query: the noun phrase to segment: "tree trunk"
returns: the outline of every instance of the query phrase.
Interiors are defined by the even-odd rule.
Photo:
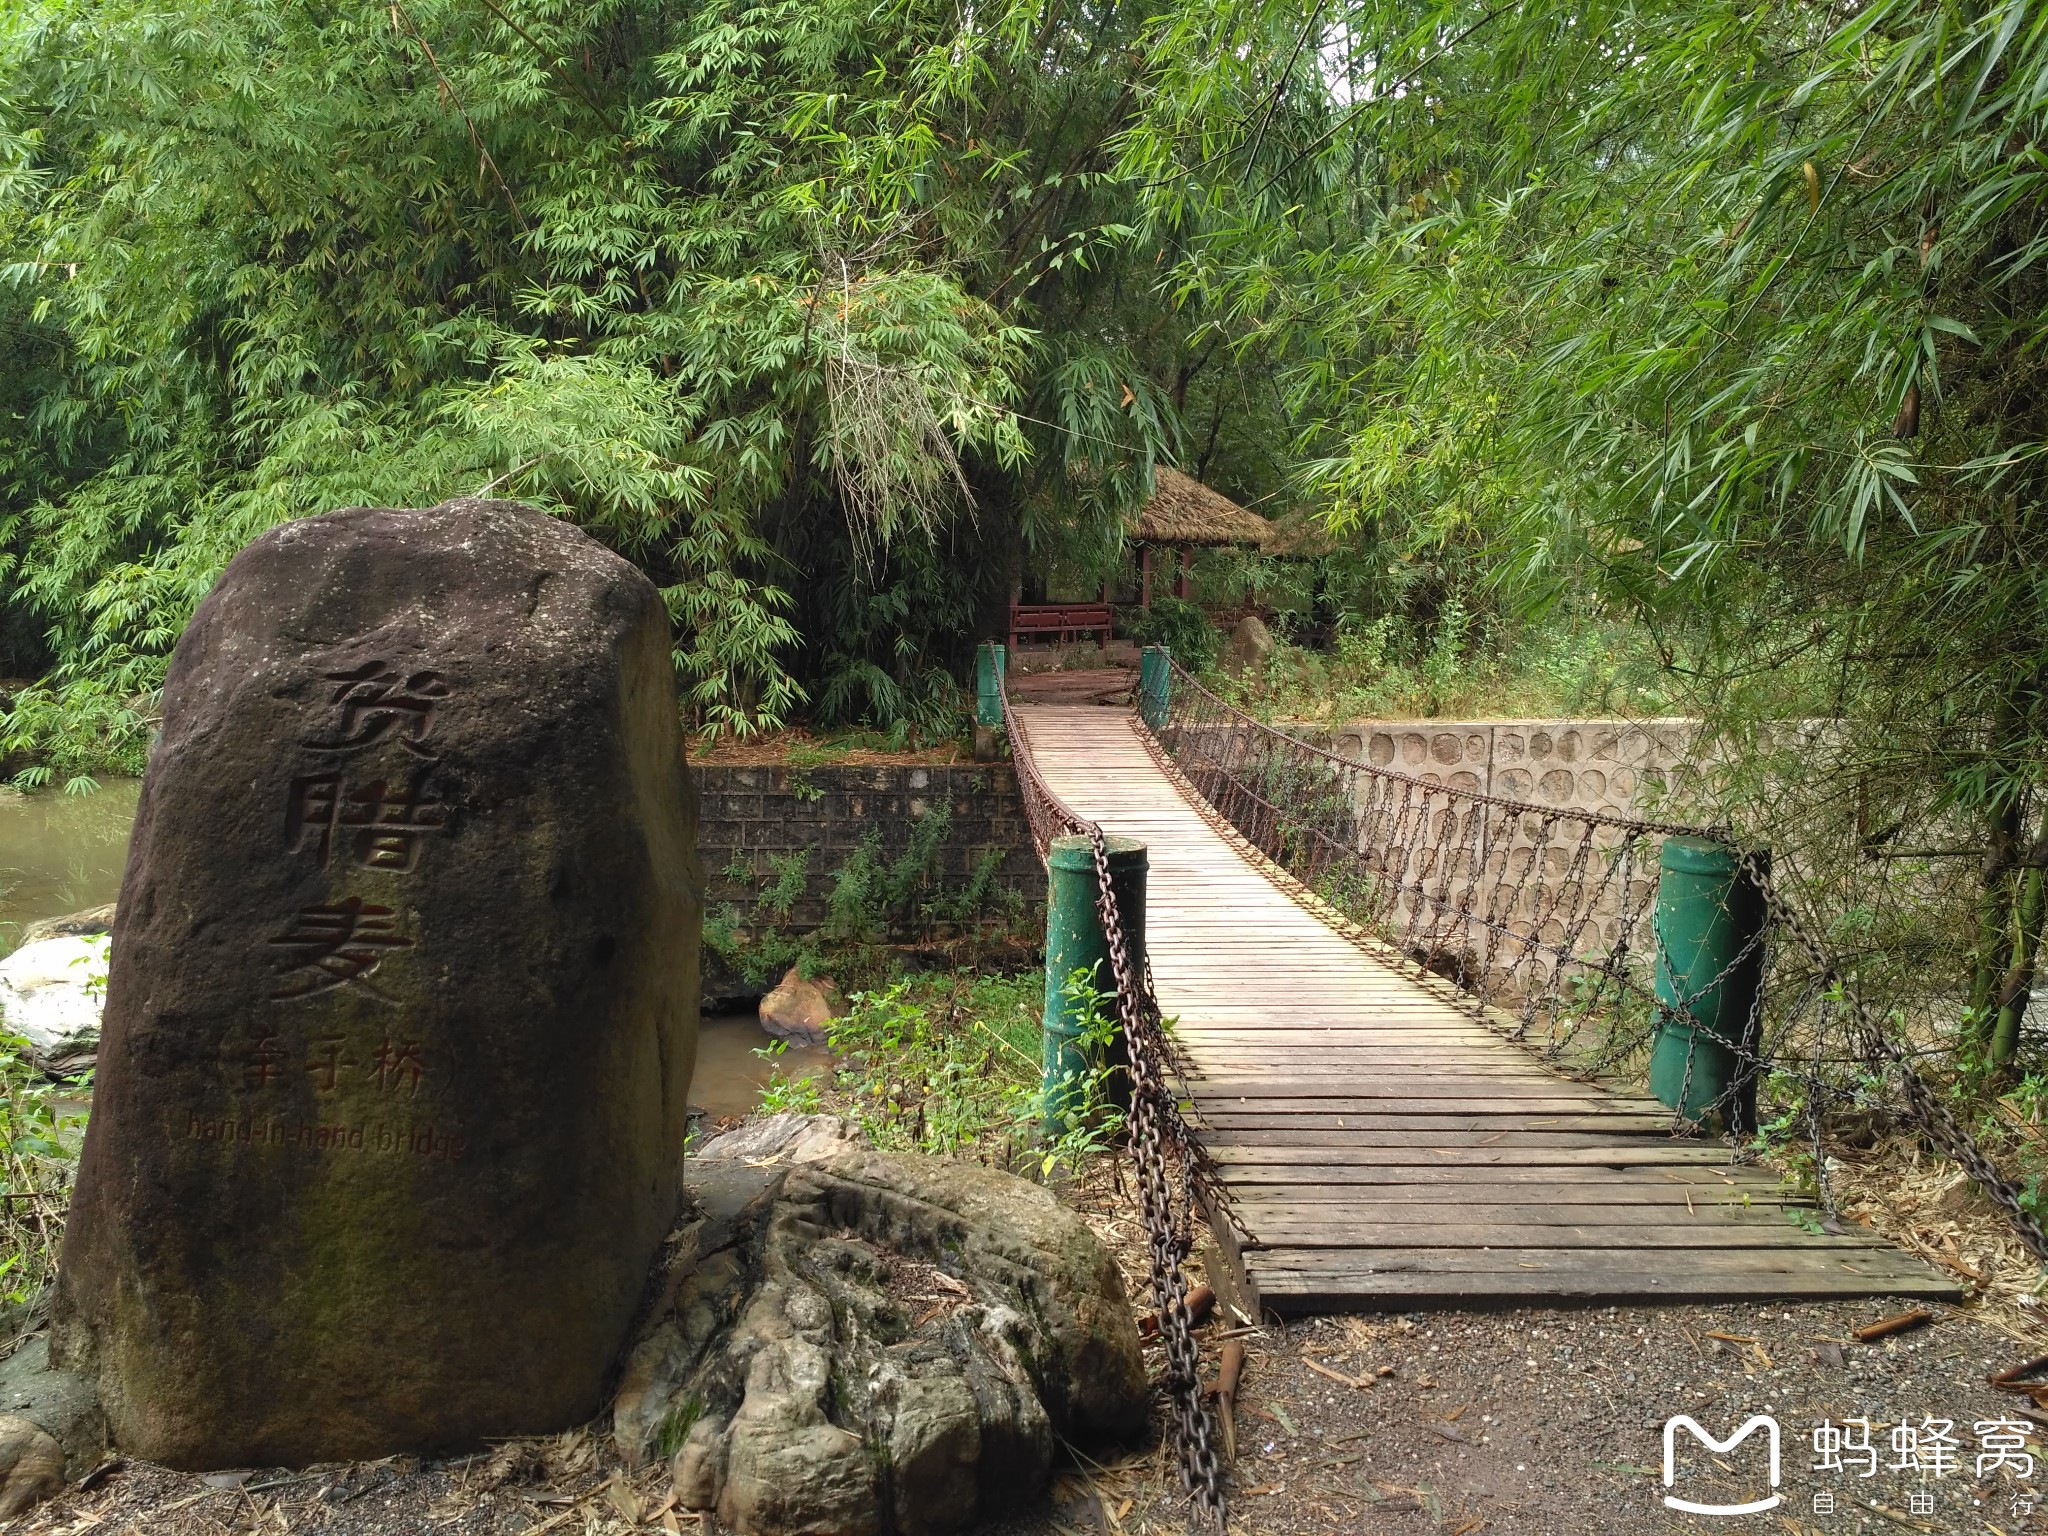
[[[1983,1047],[1992,1048],[2016,947],[2015,922],[2024,894],[2020,873],[2024,791],[2014,791],[2008,779],[2003,799],[1995,802],[1988,831],[1969,996],[1969,1035]],[[2033,693],[2031,685],[2016,687],[2000,703],[1993,723],[1991,745],[1994,766],[2004,769],[2022,756]]]
[[[2021,876],[2017,929],[2012,941],[2013,965],[2004,980],[1992,1035],[1990,1056],[1993,1067],[2002,1069],[2010,1065],[2017,1052],[2021,1025],[2028,1006],[2039,950],[2044,908],[2044,870],[2037,864],[2030,864]]]
[[[1993,1028],[1994,1007],[2009,961],[2018,818],[2016,809],[2006,808],[1995,813],[1990,827],[1978,910],[1977,933],[1969,998],[1971,1030],[1976,1038],[1988,1044]]]

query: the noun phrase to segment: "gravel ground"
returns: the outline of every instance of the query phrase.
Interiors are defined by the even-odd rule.
[[[1306,1319],[1253,1335],[1239,1407],[1234,1524],[1248,1532],[1581,1533],[1906,1531],[1996,1533],[2048,1532],[2048,1515],[2014,1512],[2048,1483],[2040,1446],[2027,1440],[2028,1476],[2012,1466],[1977,1468],[1980,1423],[2029,1424],[2030,1399],[1991,1390],[1983,1378],[2026,1359],[2007,1338],[1960,1310],[1943,1310],[1935,1323],[1876,1345],[1855,1344],[1849,1331],[1887,1315],[1884,1303],[1833,1303]],[[1771,1415],[1782,1427],[1782,1504],[1765,1515],[1709,1518],[1663,1508],[1663,1424],[1683,1412],[1723,1440],[1753,1414]],[[1763,1433],[1719,1458],[1681,1433],[1673,1495],[1701,1503],[1741,1503],[1770,1493]],[[1839,1471],[1815,1470],[1814,1430],[1854,1418],[1869,1419],[1876,1474],[1866,1478],[1850,1453]],[[1940,1477],[1902,1469],[1892,1432],[1903,1420],[1936,1463],[1940,1444],[1919,1434],[1926,1418],[1950,1421],[1956,1467]],[[1126,1530],[1171,1529],[1170,1514],[1155,1492],[1123,1516]],[[1915,1493],[1931,1499],[1931,1513],[1915,1513]]]
[[[2040,1354],[2041,1324],[2028,1310],[1989,1302],[1935,1310],[1934,1322],[1875,1344],[1854,1343],[1852,1331],[1900,1309],[1871,1301],[1756,1306],[1550,1310],[1301,1319],[1238,1333],[1249,1353],[1236,1411],[1239,1458],[1232,1470],[1231,1527],[1240,1536],[1383,1532],[1399,1536],[1662,1536],[1668,1533],[1970,1532],[1970,1536],[2048,1536],[2048,1458],[2028,1415],[2048,1416],[2031,1398],[1990,1389],[1984,1378]],[[627,1477],[595,1427],[446,1463],[409,1459],[298,1471],[256,1470],[231,1487],[142,1464],[126,1464],[14,1522],[22,1536],[217,1536],[229,1532],[318,1532],[346,1536],[682,1533],[722,1536],[719,1523],[670,1509],[664,1469]],[[1184,1529],[1185,1503],[1156,1443],[1073,1454],[1042,1504],[985,1529],[981,1536],[1161,1536]],[[1781,1425],[1781,1504],[1764,1514],[1714,1518],[1668,1511],[1661,1477],[1665,1420],[1683,1412],[1721,1440],[1759,1413]],[[1672,1495],[1703,1503],[1742,1503],[1771,1493],[1763,1433],[1718,1456],[1681,1433]],[[1065,1194],[1116,1253],[1134,1296],[1143,1296],[1144,1246],[1116,1162],[1103,1160]],[[1952,1464],[1940,1475],[1902,1468],[1895,1432],[1947,1420]],[[1867,1419],[1872,1475],[1845,1449],[1840,1470],[1816,1470],[1815,1429]],[[1232,1319],[1213,1318],[1200,1332],[1205,1370],[1211,1375]],[[2013,1441],[2012,1462],[1995,1466],[2001,1433]]]
[[[2048,1513],[2014,1515],[2015,1502],[2048,1487],[2041,1445],[2028,1442],[2036,1477],[2002,1466],[1977,1475],[1981,1422],[2024,1422],[2031,1400],[1990,1389],[1983,1378],[2024,1358],[2015,1344],[1959,1308],[1879,1345],[1854,1344],[1849,1332],[1885,1314],[1881,1303],[1312,1318],[1244,1335],[1250,1356],[1240,1396],[1232,1526],[1242,1533],[1380,1532],[1437,1536],[1623,1536],[1670,1532],[1963,1532],[2007,1536],[2048,1531]],[[600,1441],[581,1433],[443,1465],[393,1462],[299,1473],[259,1473],[233,1489],[138,1464],[26,1517],[21,1532],[198,1533],[319,1531],[343,1536],[680,1530],[719,1533],[719,1525],[667,1511],[661,1472],[625,1482]],[[1662,1507],[1662,1425],[1682,1411],[1722,1438],[1753,1414],[1771,1414],[1782,1427],[1782,1504],[1768,1514],[1712,1520]],[[1046,1506],[988,1530],[987,1536],[1053,1536],[1066,1531],[1142,1536],[1180,1530],[1183,1513],[1154,1447],[1136,1447],[1062,1474]],[[1681,1435],[1676,1495],[1701,1502],[1740,1502],[1769,1492],[1762,1434],[1718,1459]],[[1950,1420],[1959,1465],[1945,1477],[1895,1470],[1894,1425]],[[1815,1471],[1814,1427],[1868,1418],[1877,1472]],[[1204,1359],[1215,1359],[1222,1322],[1204,1327]],[[1932,1496],[1932,1514],[1914,1513],[1914,1492]],[[1815,1513],[1817,1494],[1833,1494],[1834,1513]]]

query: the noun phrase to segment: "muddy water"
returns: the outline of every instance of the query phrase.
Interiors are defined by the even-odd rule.
[[[790,1046],[782,1055],[771,1059],[753,1053],[774,1043],[761,1027],[754,1013],[706,1014],[701,1020],[696,1065],[689,1093],[690,1105],[703,1109],[711,1120],[751,1113],[758,1107],[759,1090],[778,1069],[786,1079],[810,1078],[830,1068],[831,1056],[823,1048]]]
[[[109,903],[116,899],[141,781],[116,779],[103,781],[98,792],[80,797],[47,790],[29,796],[0,790],[0,954],[13,949],[25,924]]]

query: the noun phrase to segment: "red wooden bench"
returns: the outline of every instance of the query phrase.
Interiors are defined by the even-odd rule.
[[[1024,637],[1044,637],[1063,645],[1084,635],[1094,634],[1105,647],[1111,637],[1112,609],[1109,604],[1029,604],[1013,603],[1010,610],[1009,645],[1016,649]]]

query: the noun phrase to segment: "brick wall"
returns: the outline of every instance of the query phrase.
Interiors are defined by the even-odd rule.
[[[950,829],[938,853],[936,877],[947,892],[963,888],[986,849],[1003,850],[996,885],[1032,901],[1043,901],[1044,884],[1012,770],[1006,763],[921,766],[833,766],[806,768],[692,765],[700,796],[699,844],[710,908],[731,904],[746,913],[777,876],[771,861],[809,850],[804,890],[780,928],[805,932],[824,920],[834,872],[845,866],[865,836],[879,834],[883,859],[892,862],[908,848],[916,824],[944,804],[950,806]]]

